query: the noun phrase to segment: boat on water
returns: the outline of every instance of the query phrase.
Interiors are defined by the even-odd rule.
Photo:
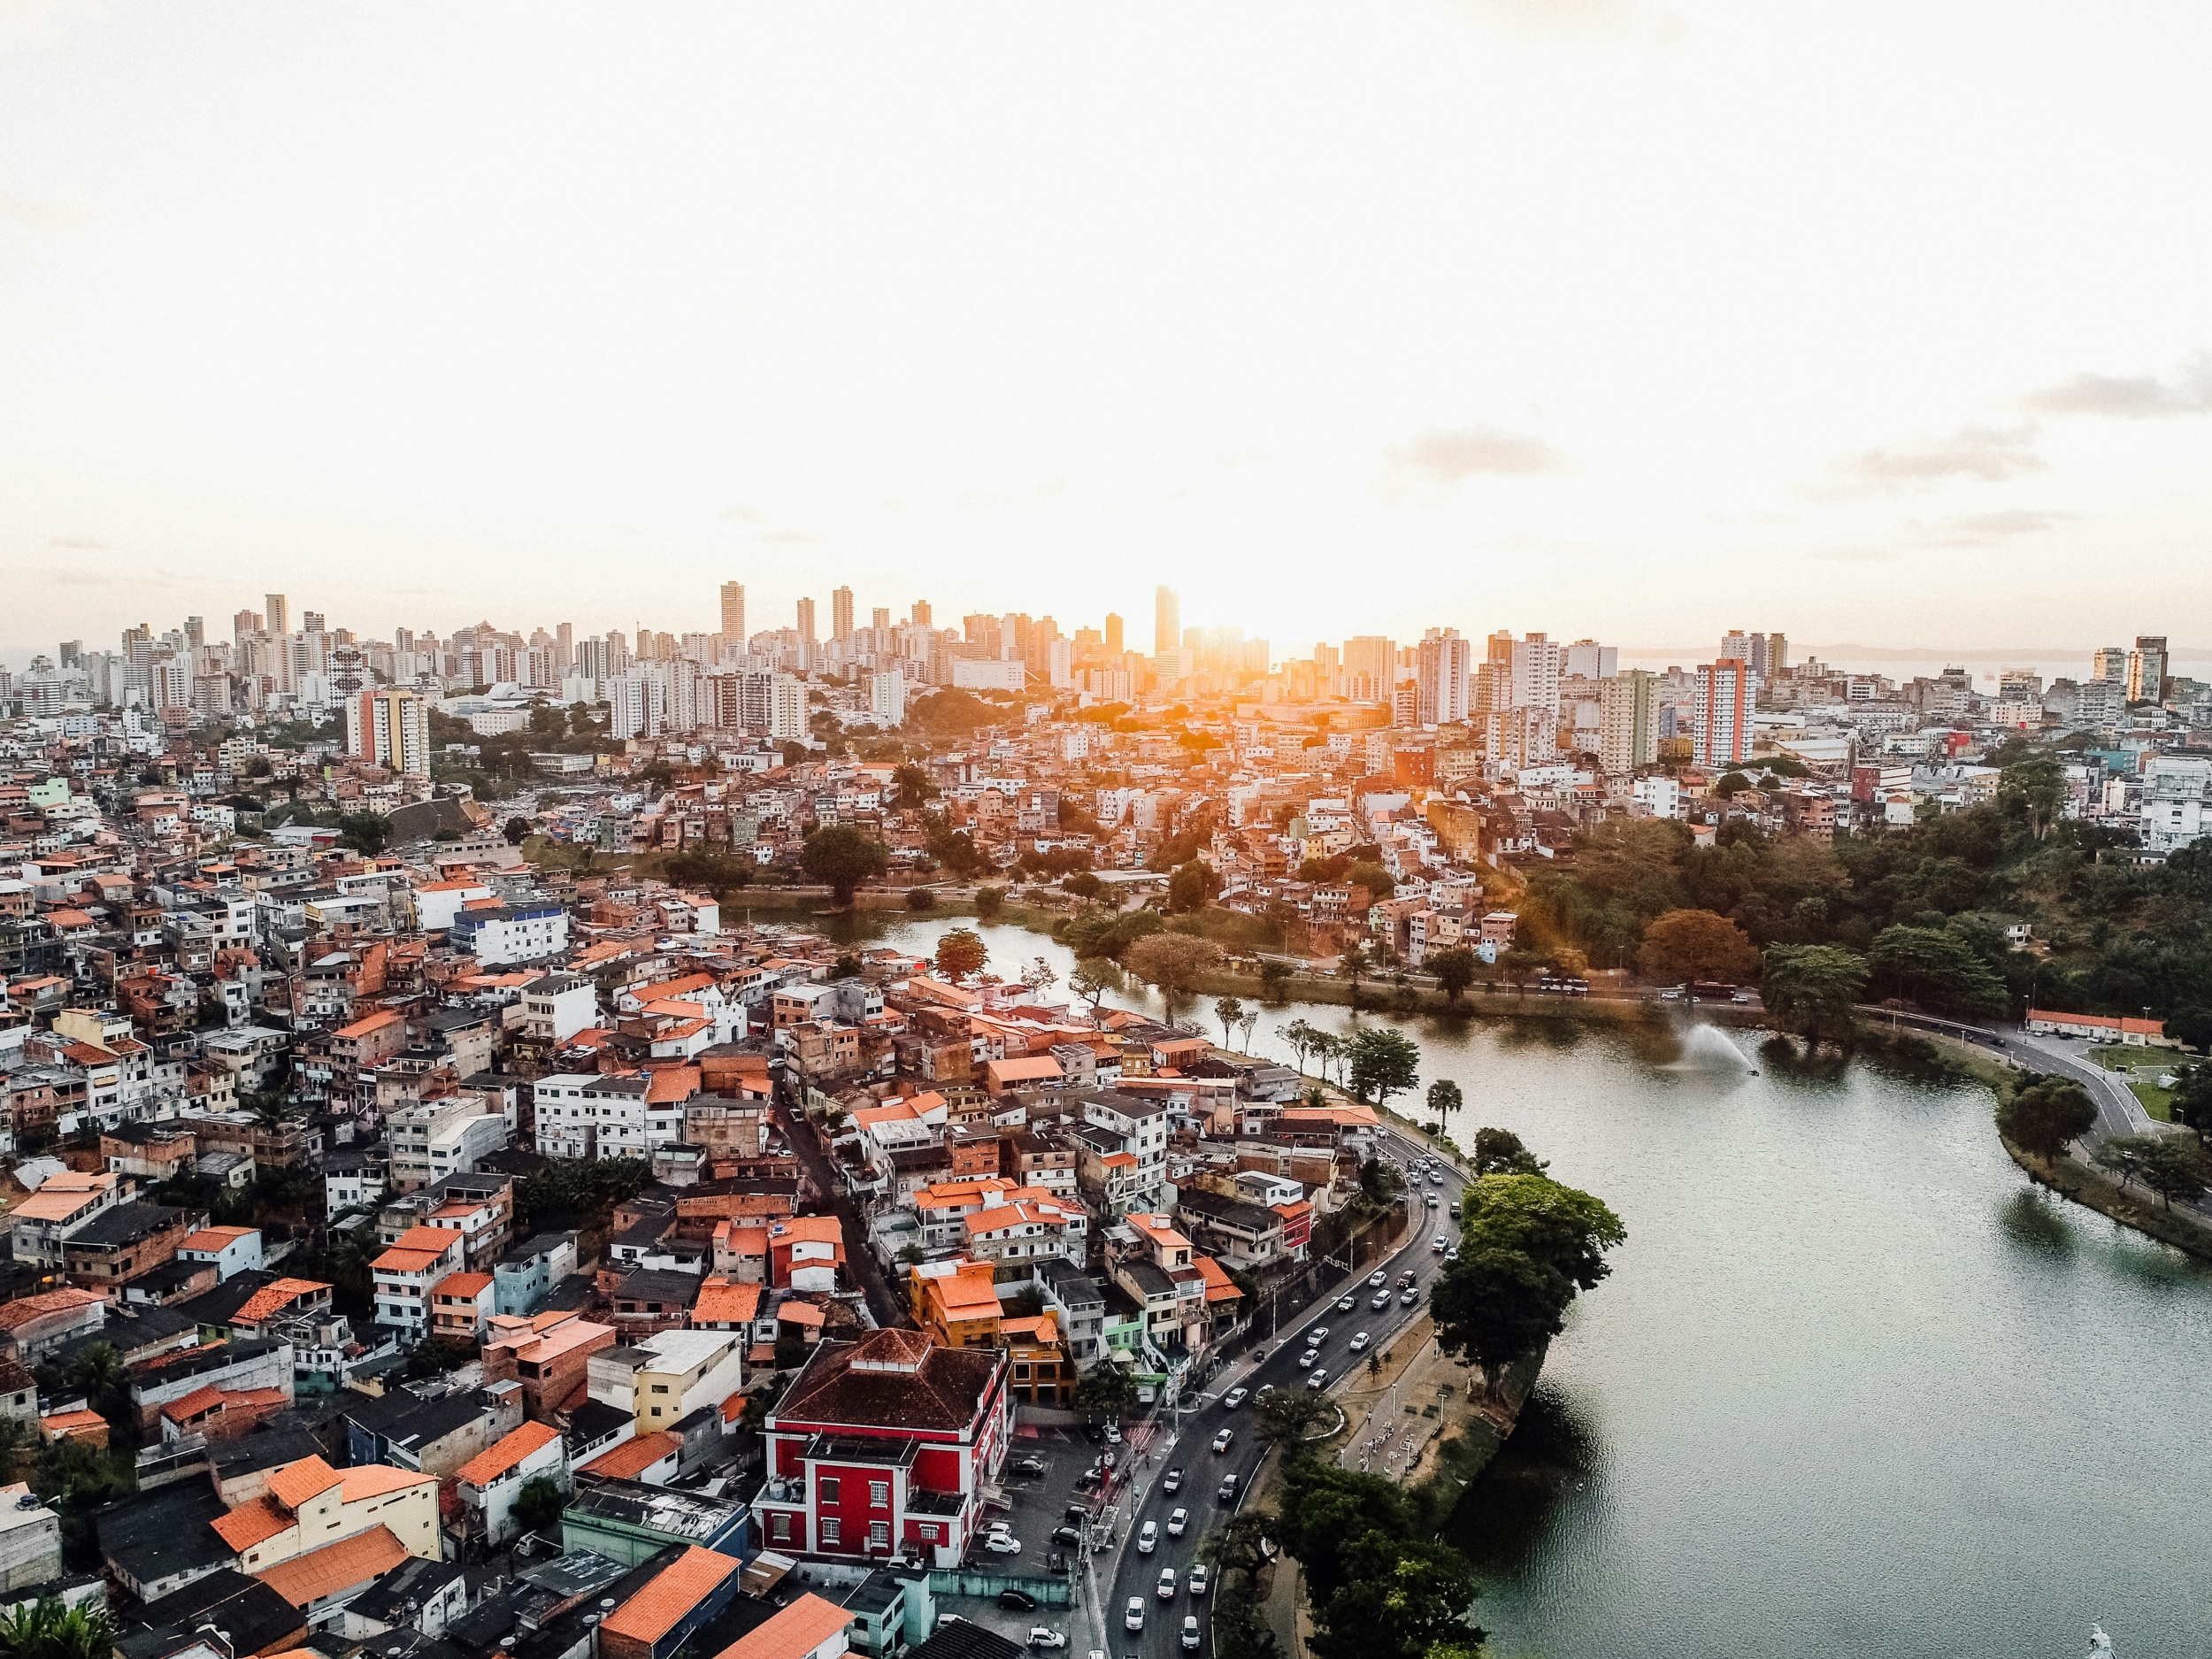
[[[2110,1655],[2113,1652],[2111,1641],[2100,1625],[2093,1622],[2088,1650],[2091,1659],[2098,1659],[2098,1655]]]

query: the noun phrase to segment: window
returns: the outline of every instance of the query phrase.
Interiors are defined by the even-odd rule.
[[[824,1477],[819,1479],[818,1486],[818,1501],[825,1503],[834,1503],[839,1502],[840,1479],[835,1477]]]
[[[870,1525],[869,1538],[869,1548],[872,1550],[881,1549],[887,1550],[889,1547],[889,1524],[886,1522],[874,1522]]]
[[[657,1394],[665,1394],[668,1391],[667,1386],[660,1384],[651,1385],[651,1393]]]
[[[791,1516],[785,1512],[777,1512],[771,1517],[771,1530],[772,1537],[779,1541],[788,1541],[791,1536]]]
[[[889,1483],[886,1481],[871,1481],[869,1489],[871,1508],[887,1508],[889,1503]]]
[[[820,1521],[820,1541],[825,1548],[841,1544],[841,1524],[838,1517],[827,1517]]]

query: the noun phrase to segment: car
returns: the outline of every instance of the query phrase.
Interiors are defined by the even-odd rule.
[[[1098,1443],[1103,1439],[1103,1431],[1095,1421],[1085,1424],[1084,1432],[1086,1438],[1094,1444]]]
[[[1400,1305],[1409,1307],[1416,1305],[1420,1298],[1420,1292],[1417,1286],[1408,1286],[1402,1293],[1399,1298]]]
[[[1455,1263],[1459,1258],[1459,1248],[1455,1245],[1449,1248],[1445,1251],[1444,1259],[1447,1263]]]
[[[1087,1524],[1091,1512],[1087,1506],[1080,1504],[1071,1504],[1067,1506],[1064,1511],[1065,1519],[1079,1525]]]
[[[1242,1404],[1248,1395],[1248,1391],[1241,1386],[1229,1391],[1223,1400],[1225,1409],[1234,1409]]]
[[[1118,1424],[1110,1421],[1105,1425],[1104,1432],[1106,1441],[1112,1445],[1119,1445],[1124,1438]]]
[[[1064,1632],[1043,1625],[1033,1625],[1029,1631],[1026,1642],[1031,1647],[1051,1648],[1064,1648],[1068,1643]]]
[[[1312,1366],[1317,1359],[1319,1349],[1310,1348],[1300,1356],[1298,1363],[1299,1369],[1303,1370]]]
[[[1450,1205],[1448,1214],[1454,1220],[1460,1219],[1462,1216],[1462,1206],[1460,1202],[1455,1202]]]
[[[1225,1502],[1233,1499],[1238,1489],[1239,1477],[1233,1473],[1225,1478],[1217,1488],[1217,1496],[1218,1501]]]
[[[1049,1537],[1052,1542],[1070,1547],[1080,1547],[1083,1541],[1083,1535],[1080,1529],[1071,1525],[1064,1525],[1054,1531]]]
[[[1001,1591],[998,1597],[998,1604],[1001,1608],[1014,1610],[1034,1611],[1039,1605],[1036,1597],[1018,1588],[1009,1587]]]
[[[1201,1646],[1200,1623],[1194,1615],[1187,1615],[1182,1624],[1179,1640],[1181,1649],[1187,1651],[1194,1651]]]
[[[1397,1282],[1401,1287],[1410,1286],[1416,1283],[1417,1276],[1415,1271],[1410,1268],[1401,1274]]]
[[[1047,1471],[1047,1467],[1041,1459],[1033,1456],[1026,1456],[1016,1461],[1012,1470],[1016,1474],[1031,1477],[1042,1477]]]
[[[1371,1340],[1369,1333],[1365,1332],[1361,1332],[1355,1334],[1348,1344],[1349,1351],[1356,1353],[1363,1351],[1369,1346]]]
[[[969,1622],[958,1615],[953,1614],[941,1614],[937,1617],[935,1628],[941,1630],[949,1625],[955,1625]]]
[[[1118,1453],[1109,1450],[1101,1455],[1099,1461],[1099,1467],[1110,1471],[1115,1468],[1118,1463]]]
[[[1137,1541],[1138,1554],[1148,1555],[1154,1553],[1157,1546],[1158,1537],[1158,1526],[1156,1521],[1148,1520],[1143,1525]]]
[[[1008,1532],[993,1532],[987,1534],[983,1540],[985,1548],[993,1553],[1005,1555],[1020,1555],[1024,1548],[1019,1540]]]
[[[1125,1628],[1132,1632],[1142,1632],[1145,1621],[1145,1608],[1141,1597],[1132,1595],[1127,1602],[1125,1618]]]
[[[1178,1508],[1171,1513],[1165,1530],[1170,1537],[1179,1537],[1184,1534],[1187,1528],[1188,1517],[1187,1509]]]
[[[1448,1247],[1448,1240],[1444,1235],[1440,1234],[1433,1237],[1432,1240],[1432,1252],[1441,1254]]]
[[[1432,1210],[1438,1208],[1439,1202],[1438,1197],[1435,1194],[1432,1193],[1425,1197],[1425,1203],[1426,1209]]]
[[[1356,1297],[1348,1294],[1338,1300],[1335,1305],[1337,1312],[1352,1312],[1356,1307]]]
[[[1164,1494],[1171,1494],[1180,1490],[1184,1477],[1184,1471],[1180,1465],[1168,1469],[1162,1480],[1161,1489]]]
[[[1176,1597],[1179,1588],[1179,1576],[1176,1569],[1172,1567],[1163,1568],[1156,1586],[1156,1595],[1159,1601],[1172,1601]]]
[[[1387,1283],[1388,1278],[1387,1271],[1379,1269],[1368,1279],[1367,1283],[1371,1286],[1379,1287]]]
[[[1233,1442],[1234,1434],[1233,1429],[1224,1428],[1217,1435],[1211,1443],[1212,1451],[1217,1455],[1227,1452]]]
[[[1392,1297],[1389,1289],[1386,1287],[1377,1291],[1370,1302],[1371,1309],[1379,1310],[1386,1308],[1391,1304]]]
[[[1330,1334],[1329,1327],[1323,1326],[1311,1329],[1307,1334],[1306,1341],[1308,1346],[1317,1348],[1325,1342]]]
[[[1202,1562],[1194,1565],[1191,1571],[1187,1586],[1189,1592],[1194,1597],[1202,1596],[1209,1587],[1209,1567]]]
[[[1327,1374],[1325,1369],[1316,1369],[1308,1379],[1307,1386],[1313,1390],[1319,1390],[1325,1386],[1327,1379]]]
[[[1100,1485],[1105,1479],[1105,1472],[1101,1469],[1094,1466],[1085,1471],[1077,1477],[1074,1486],[1079,1490],[1085,1490]]]
[[[1442,1179],[1440,1171],[1432,1169],[1428,1174],[1428,1182],[1432,1185],[1440,1185]]]

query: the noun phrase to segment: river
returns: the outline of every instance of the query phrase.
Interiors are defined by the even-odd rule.
[[[2029,1187],[1994,1140],[1985,1090],[1926,1086],[1861,1064],[1811,1077],[1762,1057],[1754,1034],[1704,1030],[1686,1049],[1668,1035],[1548,1020],[1490,1022],[1398,1021],[1424,1049],[1424,1079],[1452,1078],[1468,1102],[1452,1131],[1464,1144],[1481,1124],[1514,1129],[1563,1180],[1605,1198],[1629,1229],[1610,1279],[1576,1305],[1519,1431],[1455,1517],[1451,1533],[1485,1577],[1476,1612],[1500,1655],[1563,1659],[1709,1659],[1718,1655],[1824,1659],[2036,1658],[2080,1653],[2093,1619],[2110,1632],[2121,1659],[2212,1652],[2212,1446],[2197,1397],[2212,1356],[2212,1271]],[[979,930],[1005,976],[1041,955],[1064,978],[1072,957],[1040,934],[1000,926]],[[1294,1018],[1347,1031],[1348,1010],[1294,1003],[1264,1011],[1252,1047],[1289,1058],[1273,1032]],[[949,923],[892,916],[862,921],[869,934],[920,951]],[[1112,1001],[1161,1011],[1143,991]]]

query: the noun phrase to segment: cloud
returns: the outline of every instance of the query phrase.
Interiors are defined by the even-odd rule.
[[[102,541],[77,538],[56,537],[48,539],[47,545],[56,549],[73,550],[116,550],[113,545]]]
[[[58,42],[71,27],[104,18],[104,8],[95,0],[0,0],[0,51],[20,46],[45,46]]]
[[[826,543],[829,539],[826,534],[811,530],[787,528],[763,532],[762,541],[781,544],[803,545],[817,545]]]
[[[88,204],[71,198],[37,197],[20,189],[5,173],[0,173],[0,222],[35,231],[66,232],[90,223],[98,217],[96,210]]]
[[[2212,412],[2212,353],[2200,352],[2182,362],[2170,380],[2152,374],[2116,375],[2082,371],[2064,380],[2027,394],[2020,402],[2031,412],[2052,416],[2099,415],[2137,419]]]
[[[1509,44],[1608,50],[1669,50],[1682,44],[1690,35],[1690,25],[1679,13],[1646,0],[1447,0],[1451,10]]]
[[[1830,562],[1861,563],[1882,562],[1894,559],[1896,556],[1893,550],[1878,549],[1839,547],[1814,551],[1812,557],[1816,559]]]
[[[1796,493],[1815,500],[1839,500],[1963,480],[1997,482],[2047,469],[2047,464],[2032,449],[2038,434],[2033,426],[2006,429],[1966,425],[1947,436],[1918,435],[1836,457],[1830,465],[1825,480],[1800,487]]]
[[[1990,545],[2005,538],[2039,533],[2071,519],[2073,514],[2014,509],[1976,514],[1955,515],[1931,523],[1914,522],[1911,526],[1924,542],[1932,546],[1964,547]]]
[[[1384,452],[1384,466],[1374,488],[1385,500],[1440,504],[1448,500],[1459,483],[1478,476],[1528,477],[1573,471],[1571,459],[1541,438],[1477,423],[1458,429],[1426,429],[1404,444],[1389,447]]]
[[[718,516],[724,520],[757,526],[772,522],[772,516],[762,510],[741,503],[733,503],[722,510]]]

